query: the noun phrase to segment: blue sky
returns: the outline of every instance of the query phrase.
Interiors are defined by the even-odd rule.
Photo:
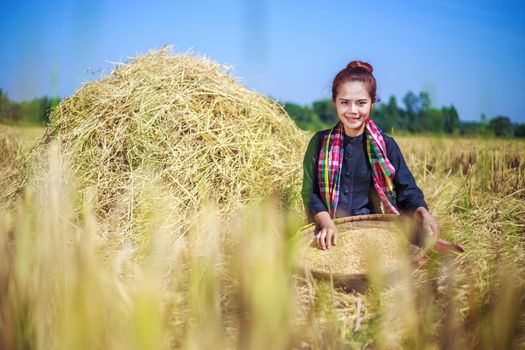
[[[0,0],[0,86],[14,101],[47,95],[70,96],[85,81],[98,78],[112,69],[111,61],[125,61],[130,57],[170,43],[176,52],[193,51],[219,62],[233,65],[235,74],[247,87],[281,100],[305,104],[321,98],[330,98],[331,81],[337,72],[353,59],[365,60],[373,65],[378,83],[378,94],[384,101],[392,94],[400,100],[407,91],[429,91],[435,106],[455,104],[462,120],[478,120],[482,112],[490,119],[496,115],[507,115],[515,122],[525,122],[525,0],[475,1],[415,1],[300,1],[256,0],[196,1],[66,1],[22,1]]]

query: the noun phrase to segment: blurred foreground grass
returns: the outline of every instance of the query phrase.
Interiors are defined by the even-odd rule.
[[[467,252],[459,257],[432,254],[424,268],[415,271],[406,264],[397,282],[386,288],[380,271],[371,276],[371,287],[366,294],[350,293],[334,289],[327,283],[291,273],[295,255],[293,235],[301,225],[301,218],[277,210],[271,200],[244,208],[232,222],[222,222],[213,206],[198,212],[189,234],[182,235],[165,222],[170,214],[162,202],[152,202],[144,212],[146,225],[137,245],[128,245],[116,252],[103,245],[105,232],[93,213],[90,194],[82,196],[76,191],[66,163],[51,147],[47,155],[46,166],[29,181],[22,199],[0,212],[0,348],[81,349],[241,348],[248,349],[322,348],[449,349],[501,349],[525,347],[525,143],[516,141],[474,140],[402,137],[397,140],[419,185],[423,189],[432,212],[439,218],[445,238],[461,244]],[[20,130],[20,137],[30,139],[35,131]],[[149,191],[157,191],[153,182]]]

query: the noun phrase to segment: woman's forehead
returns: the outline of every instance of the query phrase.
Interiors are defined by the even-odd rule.
[[[369,94],[364,83],[357,81],[353,81],[351,82],[346,82],[340,85],[337,98],[341,99],[354,100],[366,99],[370,98]]]

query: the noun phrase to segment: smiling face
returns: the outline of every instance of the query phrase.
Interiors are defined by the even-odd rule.
[[[348,81],[343,83],[339,86],[335,102],[335,106],[338,116],[344,127],[345,134],[349,136],[358,136],[364,132],[365,122],[369,117],[372,106],[372,100],[363,82],[357,81]]]

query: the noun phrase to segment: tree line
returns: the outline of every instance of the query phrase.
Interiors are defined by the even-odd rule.
[[[46,97],[36,98],[29,101],[16,102],[10,100],[5,92],[0,87],[0,123],[8,124],[27,125],[46,125],[49,121],[49,115],[51,111],[61,100],[57,97]]]
[[[438,108],[433,106],[428,93],[423,91],[416,95],[412,92],[408,92],[402,99],[404,108],[400,107],[395,96],[391,96],[387,102],[381,102],[373,107],[371,116],[378,126],[386,132],[432,133],[443,134],[472,135],[480,135],[504,137],[525,137],[525,124],[512,123],[509,117],[503,116],[497,116],[489,120],[483,113],[478,121],[461,121],[457,111],[454,105]],[[61,101],[59,97],[43,97],[21,102],[11,101],[5,92],[0,88],[0,123],[24,125],[44,125],[48,123],[51,110]],[[322,99],[313,102],[311,106],[292,103],[286,103],[282,104],[285,110],[302,130],[319,130],[331,127],[339,120],[331,99]]]
[[[525,137],[525,124],[512,123],[508,116],[496,116],[488,121],[485,114],[480,115],[480,121],[461,121],[458,113],[454,105],[446,106],[439,108],[433,106],[429,94],[423,91],[418,94],[409,91],[402,99],[403,107],[399,106],[395,96],[391,96],[387,102],[381,102],[375,105],[370,116],[382,130],[386,132],[432,133],[439,134],[474,135],[479,135],[503,137]],[[323,99],[313,102],[311,106],[292,103],[284,103],[283,107],[301,129],[306,130],[319,130],[331,127],[339,120],[331,99]]]

